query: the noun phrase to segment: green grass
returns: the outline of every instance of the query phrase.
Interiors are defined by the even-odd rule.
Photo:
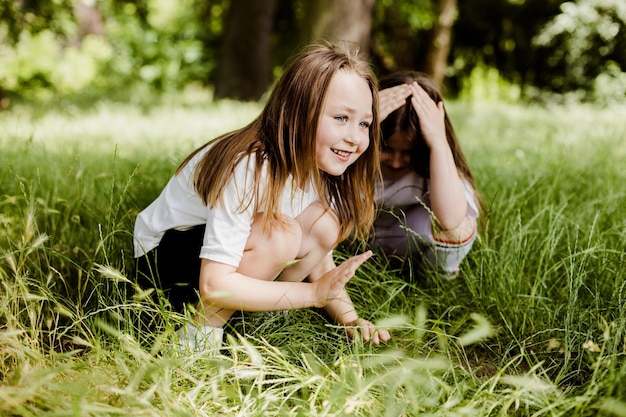
[[[603,109],[581,106],[547,108],[450,102],[449,109],[487,207],[480,236],[458,280],[444,283],[429,275],[407,282],[380,257],[369,261],[347,287],[360,313],[392,329],[393,341],[380,347],[348,340],[319,310],[243,314],[233,319],[227,333],[228,341],[222,355],[179,357],[173,348],[175,326],[184,319],[138,293],[129,278],[132,265],[131,234],[135,215],[158,194],[178,164],[192,149],[220,133],[239,127],[258,113],[258,105],[235,103],[214,104],[204,97],[187,95],[160,99],[152,106],[105,102],[83,110],[68,102],[44,109],[20,104],[0,115],[0,416],[116,415],[197,416],[401,416],[497,416],[626,416],[626,190],[626,125],[622,122],[625,108]],[[139,336],[138,321],[145,315],[153,316],[162,330],[150,341]]]

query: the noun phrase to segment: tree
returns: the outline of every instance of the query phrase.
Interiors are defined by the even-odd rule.
[[[425,72],[429,74],[436,85],[441,89],[445,77],[448,64],[448,59],[451,47],[452,29],[458,13],[457,6],[457,0],[438,0],[437,9],[437,19],[432,32],[432,36],[430,41],[426,58]]]
[[[305,13],[306,17],[304,35],[305,40],[312,41],[323,39],[341,40],[359,43],[361,51],[368,52],[370,45],[370,39],[372,24],[372,16],[374,5],[374,0],[318,0],[305,2]]]
[[[275,0],[232,0],[226,19],[224,27],[224,32],[217,63],[215,81],[215,98],[228,98],[251,101],[257,100],[264,94],[271,82],[270,36],[275,9]]]

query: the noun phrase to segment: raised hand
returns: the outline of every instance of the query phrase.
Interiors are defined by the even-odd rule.
[[[368,251],[350,258],[330,270],[320,277],[320,279],[312,283],[316,286],[315,290],[316,302],[315,307],[321,308],[326,306],[331,301],[343,297],[343,290],[348,281],[354,276],[357,269],[367,260],[372,256],[372,250]]]
[[[411,94],[411,90],[408,84],[402,84],[379,91],[379,116],[381,122],[391,113],[402,106],[406,102],[406,98]]]
[[[447,144],[445,125],[445,112],[443,102],[436,103],[418,83],[414,81],[409,87],[412,95],[411,100],[412,105],[419,117],[420,128],[427,145],[431,148],[440,144]]]

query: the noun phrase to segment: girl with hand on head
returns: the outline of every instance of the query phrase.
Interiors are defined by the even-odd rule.
[[[186,303],[197,303],[197,318],[178,331],[183,346],[193,351],[220,347],[225,323],[236,310],[265,311],[323,307],[339,325],[349,326],[348,334],[357,329],[363,340],[376,344],[389,340],[388,331],[375,329],[371,322],[359,318],[344,286],[354,275],[357,268],[371,256],[370,250],[335,265],[332,252],[336,245],[347,238],[364,239],[370,231],[374,217],[374,185],[379,169],[379,129],[377,84],[369,64],[360,57],[355,47],[329,44],[309,47],[293,60],[275,86],[261,114],[247,126],[224,135],[202,146],[185,159],[157,199],[137,216],[134,233],[135,254],[144,286],[149,279],[167,295],[174,309],[181,311]]]
[[[442,96],[433,83],[422,73],[411,71],[394,73],[380,80],[380,111],[382,140],[381,165],[383,181],[377,183],[376,198],[379,210],[375,223],[374,246],[391,256],[400,258],[403,262],[408,259],[420,259],[433,268],[445,279],[456,278],[461,263],[469,252],[476,237],[480,203],[471,172],[444,107]]]

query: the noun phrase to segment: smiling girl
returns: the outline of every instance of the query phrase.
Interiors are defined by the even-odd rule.
[[[247,126],[224,135],[202,146],[185,159],[158,198],[137,216],[134,234],[135,252],[143,285],[150,281],[167,296],[174,309],[180,311],[189,303],[197,303],[198,316],[179,331],[182,344],[194,351],[220,346],[224,325],[236,310],[263,311],[323,307],[338,324],[357,328],[365,341],[371,340],[376,344],[389,339],[388,331],[375,329],[371,322],[359,318],[344,286],[354,275],[357,268],[372,255],[369,251],[335,265],[332,252],[336,245],[347,238],[364,239],[372,226],[374,215],[374,186],[378,170],[379,133],[377,84],[368,63],[360,58],[355,47],[328,44],[309,47],[293,60],[277,83],[260,115]]]

